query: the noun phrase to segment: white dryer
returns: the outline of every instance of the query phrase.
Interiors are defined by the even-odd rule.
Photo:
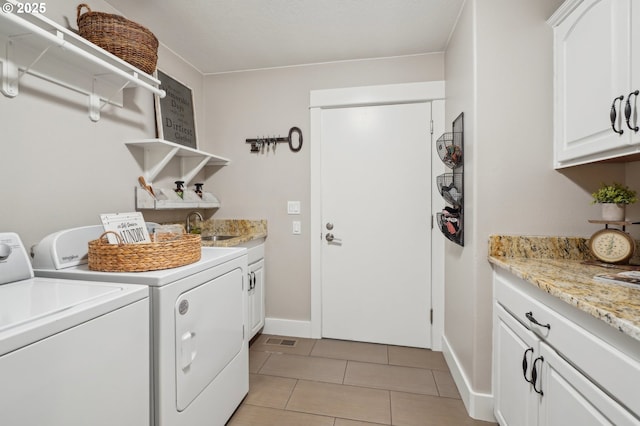
[[[17,234],[5,232],[0,234],[0,424],[18,426],[46,425],[51,426],[120,425],[137,426],[149,423],[150,415],[149,310],[147,286],[104,282],[97,285],[92,282],[74,281],[52,278],[35,278],[25,249]]]
[[[146,285],[150,288],[152,335],[152,395],[153,413],[152,426],[223,426],[248,392],[248,356],[247,295],[245,279],[247,275],[247,252],[245,248],[203,247],[201,260],[189,265],[165,270],[129,273],[89,271],[86,258],[88,241],[98,238],[103,231],[102,225],[60,231],[45,238],[35,247],[33,263],[36,276],[100,282],[107,281]]]

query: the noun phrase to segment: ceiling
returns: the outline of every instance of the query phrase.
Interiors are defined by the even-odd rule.
[[[125,16],[149,28],[163,44],[205,74],[330,62],[421,54],[444,51],[464,0],[191,0],[187,1],[165,0],[105,0]]]

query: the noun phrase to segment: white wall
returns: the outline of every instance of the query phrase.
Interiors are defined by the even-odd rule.
[[[491,335],[492,295],[491,268],[487,260],[487,241],[490,234],[588,236],[596,230],[586,220],[598,217],[597,207],[590,204],[590,194],[602,180],[624,181],[626,168],[622,165],[590,165],[559,171],[552,169],[552,104],[553,98],[552,75],[552,30],[545,22],[559,4],[559,0],[534,1],[528,0],[468,0],[446,53],[447,121],[451,121],[463,110],[465,115],[465,248],[446,243],[446,300],[445,337],[459,363],[458,367],[466,382],[469,397],[466,401],[468,410],[482,412],[480,401],[491,400]]]
[[[20,82],[20,94],[13,99],[0,95],[0,122],[3,126],[0,141],[0,176],[3,182],[0,188],[0,230],[18,232],[28,248],[47,234],[65,228],[99,223],[99,213],[134,211],[133,189],[141,172],[138,155],[132,155],[123,142],[128,140],[155,137],[155,124],[152,94],[140,89],[125,90],[124,108],[108,106],[103,110],[101,121],[94,123],[88,119],[87,97],[27,75]],[[172,53],[161,47],[159,57],[159,67],[194,88],[196,92],[197,116],[202,115],[202,75]],[[46,16],[62,25],[75,27],[77,1],[60,0],[48,3]],[[97,0],[90,4],[94,11],[116,12],[103,1]],[[144,214],[147,219],[156,220],[157,214]],[[174,213],[175,217],[182,219],[185,213]],[[166,214],[159,217],[168,220],[172,214]],[[165,181],[176,180],[167,175]]]
[[[444,77],[443,53],[386,59],[335,63],[205,76],[206,133],[215,146],[215,153],[232,159],[232,163],[207,178],[207,184],[221,200],[223,206],[213,217],[226,218],[237,217],[267,219],[269,235],[266,242],[266,316],[270,318],[310,321],[310,250],[309,219],[310,197],[309,118],[309,90],[437,80]],[[289,150],[287,144],[279,144],[275,150],[259,154],[251,153],[245,139],[265,136],[286,135],[291,126],[297,126],[303,131],[304,143],[301,151],[296,153]],[[289,216],[286,209],[288,200],[301,200],[301,216]],[[291,235],[291,220],[301,220],[302,235]]]

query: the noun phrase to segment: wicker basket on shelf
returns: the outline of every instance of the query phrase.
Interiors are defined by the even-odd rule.
[[[152,74],[156,70],[158,41],[151,31],[144,27],[119,15],[92,11],[87,4],[78,4],[77,9],[77,23],[80,35],[86,39],[127,62],[148,74]],[[87,8],[86,12],[82,13],[82,8]]]
[[[97,239],[89,242],[88,257],[88,265],[90,270],[108,272],[138,272],[159,270],[172,268],[187,265],[198,261],[201,257],[201,239],[199,234],[183,234],[175,239],[148,243],[128,244],[123,243],[121,236],[112,231],[107,231]],[[109,233],[116,235],[118,239],[119,244],[110,244],[106,238]]]

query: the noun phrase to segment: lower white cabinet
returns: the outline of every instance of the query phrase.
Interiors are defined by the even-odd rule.
[[[515,425],[530,426],[538,424],[538,410],[539,398],[529,380],[532,370],[531,365],[535,358],[533,345],[537,346],[537,338],[496,303],[494,324],[494,360],[493,375],[494,413],[500,425]]]
[[[263,328],[265,321],[265,308],[264,285],[264,259],[262,259],[249,265],[250,282],[249,291],[249,314],[250,338],[252,338]]]
[[[616,401],[609,396],[581,372],[572,366],[560,356],[549,346],[541,341],[538,358],[540,363],[535,365],[540,371],[541,377],[539,378],[540,386],[544,385],[544,390],[540,390],[540,404],[539,425],[568,425],[572,424],[585,426],[616,425],[639,425],[640,421]]]
[[[545,297],[552,297],[516,277],[506,273],[497,273],[494,277],[493,387],[495,416],[501,426],[558,425],[640,425],[637,393],[629,394],[628,384],[640,375],[639,348],[634,341],[623,341],[619,348],[600,336],[607,329],[597,329],[598,334],[593,334],[588,323],[585,327],[575,320],[581,320],[581,312],[566,304],[571,319],[562,316],[561,305],[547,306],[536,298],[536,291]],[[619,341],[618,330],[611,328],[610,333]]]
[[[248,311],[249,339],[253,338],[264,326],[265,322],[265,284],[264,239],[257,239],[241,245],[248,249],[248,280],[249,284],[248,289],[248,302],[249,306]]]

